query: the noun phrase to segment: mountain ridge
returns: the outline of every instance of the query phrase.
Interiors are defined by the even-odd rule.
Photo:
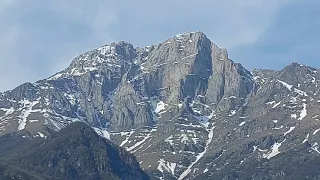
[[[46,79],[33,83],[24,84],[13,90],[0,94],[0,135],[24,129],[38,136],[50,136],[51,131],[57,131],[75,121],[85,122],[94,128],[96,132],[136,155],[142,168],[154,179],[187,179],[199,177],[209,179],[213,176],[222,177],[219,179],[243,179],[252,178],[261,179],[264,175],[272,178],[268,172],[248,174],[242,171],[248,168],[253,170],[266,161],[272,165],[284,153],[295,147],[302,149],[308,153],[308,158],[316,157],[318,136],[317,131],[320,112],[319,107],[320,100],[319,93],[320,73],[318,69],[293,63],[280,70],[261,70],[248,71],[240,64],[229,59],[227,50],[219,47],[213,43],[201,32],[179,34],[161,43],[143,48],[136,48],[128,42],[112,43],[77,56],[66,69]],[[283,178],[294,171],[279,172],[275,169],[269,169],[279,178]],[[310,144],[301,147],[301,142]]]

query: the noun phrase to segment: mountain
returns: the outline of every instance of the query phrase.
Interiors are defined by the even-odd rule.
[[[26,133],[10,134],[5,135],[0,138],[1,147],[0,156],[0,179],[12,179],[12,177],[19,179],[60,179],[73,180],[84,179],[88,180],[109,179],[129,179],[127,180],[136,179],[146,180],[150,178],[140,169],[139,165],[134,156],[123,149],[119,148],[109,141],[96,134],[94,130],[84,123],[80,122],[76,122],[58,132],[53,134],[50,138],[44,139],[40,137],[34,137],[30,134]]]
[[[306,179],[318,179],[320,174],[317,162],[319,156],[320,104],[320,70],[315,68],[293,63],[281,70],[272,70],[258,69],[251,72],[228,58],[227,50],[220,48],[209,40],[205,34],[201,32],[179,34],[159,44],[141,48],[136,47],[126,42],[112,43],[93,50],[74,58],[69,67],[46,79],[33,83],[26,83],[13,90],[0,94],[0,133],[4,134],[23,130],[40,137],[50,137],[52,133],[76,121],[86,122],[98,133],[135,155],[143,169],[154,179],[290,179],[302,177]]]

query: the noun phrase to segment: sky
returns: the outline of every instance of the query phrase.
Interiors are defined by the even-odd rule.
[[[67,67],[74,57],[87,51],[112,42],[122,40],[141,47],[159,43],[171,37],[184,32],[202,31],[218,46],[228,49],[229,57],[236,62],[242,63],[249,70],[256,68],[281,69],[292,62],[296,62],[315,67],[320,69],[320,20],[320,1],[316,0],[227,0],[163,0],[159,1],[141,0],[67,0],[0,0],[0,92],[12,89],[25,82],[33,82],[46,78]]]

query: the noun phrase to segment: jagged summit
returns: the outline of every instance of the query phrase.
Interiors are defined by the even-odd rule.
[[[216,58],[223,61],[223,59],[228,60],[228,54],[226,49],[221,49],[216,45],[211,42],[203,32],[190,32],[188,33],[179,34],[157,45],[153,45],[142,48],[135,47],[131,44],[127,42],[123,41],[115,42],[102,46],[94,50],[85,53],[75,58],[67,69],[52,76],[47,80],[53,80],[57,78],[67,77],[74,76],[79,76],[88,72],[97,71],[102,68],[106,68],[110,67],[117,68],[130,66],[133,63],[142,63],[146,60],[145,58],[154,51],[162,47],[164,52],[166,46],[167,50],[176,51],[180,54],[187,54],[188,50],[192,52],[197,49],[202,51],[203,49],[209,51],[208,47],[212,47],[216,54],[213,55],[220,55]],[[194,49],[183,49],[187,46]],[[166,59],[163,61],[167,61],[171,59]]]
[[[207,39],[209,38],[205,35],[206,34],[200,31],[195,31],[197,32],[187,32],[179,34],[176,35],[166,40],[165,42],[172,40],[179,40],[177,41],[184,39],[191,40],[191,41],[188,42],[192,42],[192,40],[192,39],[196,40]]]

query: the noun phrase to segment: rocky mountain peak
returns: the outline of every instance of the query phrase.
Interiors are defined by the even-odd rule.
[[[311,87],[311,89],[315,87],[318,87],[319,82],[316,80],[320,78],[320,72],[318,69],[308,66],[303,65],[295,62],[294,62],[280,70],[266,70],[264,69],[254,70],[253,73],[255,77],[259,82],[264,81],[275,79],[276,80],[285,81],[288,85],[300,88],[300,87],[307,88]]]
[[[132,44],[122,41],[109,44],[85,53],[75,58],[68,68],[47,79],[28,85],[23,85],[13,92],[9,94],[19,101],[26,99],[30,102],[44,103],[43,109],[44,115],[57,118],[69,117],[71,121],[77,119],[88,122],[97,127],[119,130],[149,126],[159,123],[165,123],[167,120],[165,112],[181,113],[185,110],[190,109],[190,103],[196,101],[210,104],[211,110],[204,110],[212,113],[217,110],[222,111],[228,110],[233,107],[235,103],[225,102],[226,97],[232,96],[244,98],[252,91],[255,86],[250,73],[240,65],[230,60],[226,49],[221,49],[210,41],[203,32],[192,32],[177,35],[159,44],[142,48],[135,48]],[[65,125],[54,123],[54,129],[58,130]],[[157,112],[161,105],[163,110],[167,108],[167,111]],[[244,101],[238,102],[240,106]],[[192,107],[190,113],[194,114]]]
[[[169,40],[169,41],[173,39],[175,39],[175,40],[184,42],[187,41],[191,42],[192,41],[196,42],[196,43],[200,41],[205,41],[209,40],[210,41],[206,35],[202,32],[201,31],[198,31],[194,32],[186,32],[181,34],[177,34],[177,35],[167,40]]]
[[[251,73],[240,64],[229,59],[227,50],[219,47],[213,43],[201,32],[180,34],[156,45],[139,48],[125,42],[112,43],[93,50],[76,57],[69,67],[51,77],[32,84],[25,84],[0,96],[0,134],[22,130],[28,131],[36,136],[45,137],[75,121],[82,121],[87,123],[101,135],[113,141],[136,155],[142,167],[153,177],[160,179],[208,178],[213,175],[220,179],[229,179],[223,173],[232,169],[235,179],[241,176],[249,177],[240,171],[247,167],[254,168],[264,162],[293,147],[304,148],[297,145],[301,142],[311,141],[309,147],[310,152],[317,152],[318,146],[310,134],[316,134],[318,129],[320,93],[319,84],[319,70],[294,63],[281,70],[255,70]],[[255,177],[259,180],[260,174],[253,174],[250,178]]]

